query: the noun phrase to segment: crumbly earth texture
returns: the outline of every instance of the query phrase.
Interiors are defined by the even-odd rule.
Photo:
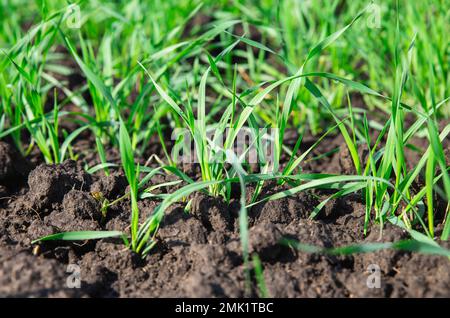
[[[239,197],[233,198],[230,203],[198,193],[191,196],[192,202],[189,213],[185,211],[183,203],[174,204],[167,210],[157,237],[157,244],[145,260],[127,250],[120,240],[108,239],[78,243],[50,242],[35,247],[30,243],[33,239],[56,232],[83,230],[114,230],[129,231],[130,203],[126,198],[110,208],[104,218],[100,211],[100,202],[92,197],[92,192],[101,192],[110,202],[124,194],[128,185],[122,172],[113,172],[107,177],[101,173],[90,175],[85,172],[80,162],[66,161],[59,165],[40,164],[32,168],[6,141],[0,144],[0,297],[232,297],[259,296],[255,275],[251,270],[252,288],[245,291],[245,272],[239,236]],[[450,297],[450,262],[446,257],[424,255],[394,250],[384,250],[373,253],[338,256],[303,253],[279,243],[282,238],[294,239],[303,243],[323,247],[332,247],[380,240],[379,226],[374,225],[367,236],[362,236],[365,208],[360,195],[351,195],[339,200],[331,200],[314,221],[307,217],[320,200],[317,193],[304,192],[285,199],[260,204],[249,209],[249,253],[258,255],[262,263],[264,279],[269,295],[275,297]],[[321,164],[329,171],[351,174],[351,168],[345,158],[345,149]],[[407,232],[386,223],[380,241],[389,242],[408,238]],[[159,201],[147,199],[139,202],[141,222],[152,213]],[[380,271],[380,285],[372,288],[369,270],[375,264]],[[276,186],[269,183],[263,192],[276,191]],[[308,169],[322,169],[320,164]],[[250,196],[253,189],[249,185],[247,192]],[[158,183],[162,181],[155,179],[150,182]]]

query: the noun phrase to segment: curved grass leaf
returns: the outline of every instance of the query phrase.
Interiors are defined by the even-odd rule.
[[[71,232],[65,232],[48,235],[32,241],[31,243],[34,244],[38,242],[45,241],[50,241],[61,240],[68,241],[87,240],[107,238],[115,237],[119,237],[123,235],[123,232],[119,231],[75,231]]]
[[[286,245],[294,248],[300,251],[308,253],[313,253],[331,255],[348,255],[362,253],[369,253],[376,252],[381,250],[390,249],[412,252],[431,255],[436,255],[450,257],[450,250],[444,248],[437,245],[427,243],[414,240],[404,240],[396,242],[391,242],[383,243],[383,242],[355,244],[341,247],[329,248],[324,248],[312,245],[302,243],[292,239],[285,239],[287,238],[281,240],[280,244]]]

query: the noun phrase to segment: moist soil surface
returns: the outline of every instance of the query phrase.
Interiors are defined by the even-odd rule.
[[[113,170],[108,177],[101,172],[92,175],[85,172],[82,161],[77,162],[68,160],[59,165],[48,165],[35,158],[24,160],[8,141],[0,141],[0,297],[257,297],[256,278],[251,273],[252,287],[246,291],[245,272],[238,230],[239,193],[235,194],[230,203],[199,193],[192,195],[190,211],[186,213],[184,203],[174,204],[167,210],[157,237],[157,244],[145,260],[126,249],[121,240],[110,239],[82,242],[45,242],[37,247],[32,245],[31,241],[42,236],[63,231],[92,230],[117,230],[129,232],[130,203],[127,198],[108,209],[105,218],[100,211],[100,203],[93,197],[92,192],[101,192],[110,202],[127,192],[127,182],[122,172]],[[340,256],[303,253],[279,243],[282,238],[295,239],[302,243],[323,247],[333,247],[366,242],[391,242],[408,238],[407,232],[386,223],[381,234],[379,225],[373,224],[367,236],[362,235],[365,209],[360,193],[328,202],[316,219],[310,220],[308,216],[316,205],[331,193],[312,191],[298,194],[288,198],[259,204],[249,209],[249,246],[251,254],[257,253],[262,263],[264,277],[269,295],[273,297],[450,297],[450,261],[445,257],[425,255],[395,250],[384,250],[372,253]],[[303,171],[353,174],[351,160],[342,139],[338,137],[327,138],[316,150],[317,154],[337,148],[333,155],[304,164]],[[147,199],[139,202],[141,221],[150,216],[159,201]],[[372,282],[369,270],[374,263],[380,270],[380,288],[368,288],[367,281]],[[276,184],[267,183],[263,190],[263,195],[280,190]],[[168,181],[166,177],[156,176],[150,181],[154,184]],[[109,152],[110,161],[119,160],[117,153]],[[81,284],[76,286],[77,268]],[[189,173],[195,177],[196,169],[191,167]],[[253,188],[248,185],[247,196],[251,195]],[[174,191],[163,187],[160,192]],[[447,242],[439,242],[445,247],[450,247]],[[312,141],[304,140],[305,148]]]

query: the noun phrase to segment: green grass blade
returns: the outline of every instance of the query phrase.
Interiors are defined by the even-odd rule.
[[[32,241],[31,243],[34,244],[38,242],[45,241],[52,241],[59,240],[70,241],[85,240],[100,239],[105,238],[118,237],[123,235],[123,233],[119,231],[75,231],[71,232],[66,232],[53,234],[46,236],[40,238]]]

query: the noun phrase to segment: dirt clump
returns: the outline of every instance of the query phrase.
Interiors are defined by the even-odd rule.
[[[41,164],[29,174],[28,181],[29,190],[28,195],[32,207],[40,212],[48,212],[47,208],[53,203],[61,203],[66,193],[73,189],[83,190],[84,189],[89,189],[92,182],[91,176],[85,172],[83,168],[74,161],[70,160],[66,160],[65,162],[59,165],[47,164]]]
[[[69,288],[68,282],[72,282],[67,271],[67,267],[53,259],[48,259],[41,257],[35,257],[26,252],[6,251],[2,248],[2,253],[0,259],[0,297],[81,297],[86,295],[81,289],[75,288]]]

